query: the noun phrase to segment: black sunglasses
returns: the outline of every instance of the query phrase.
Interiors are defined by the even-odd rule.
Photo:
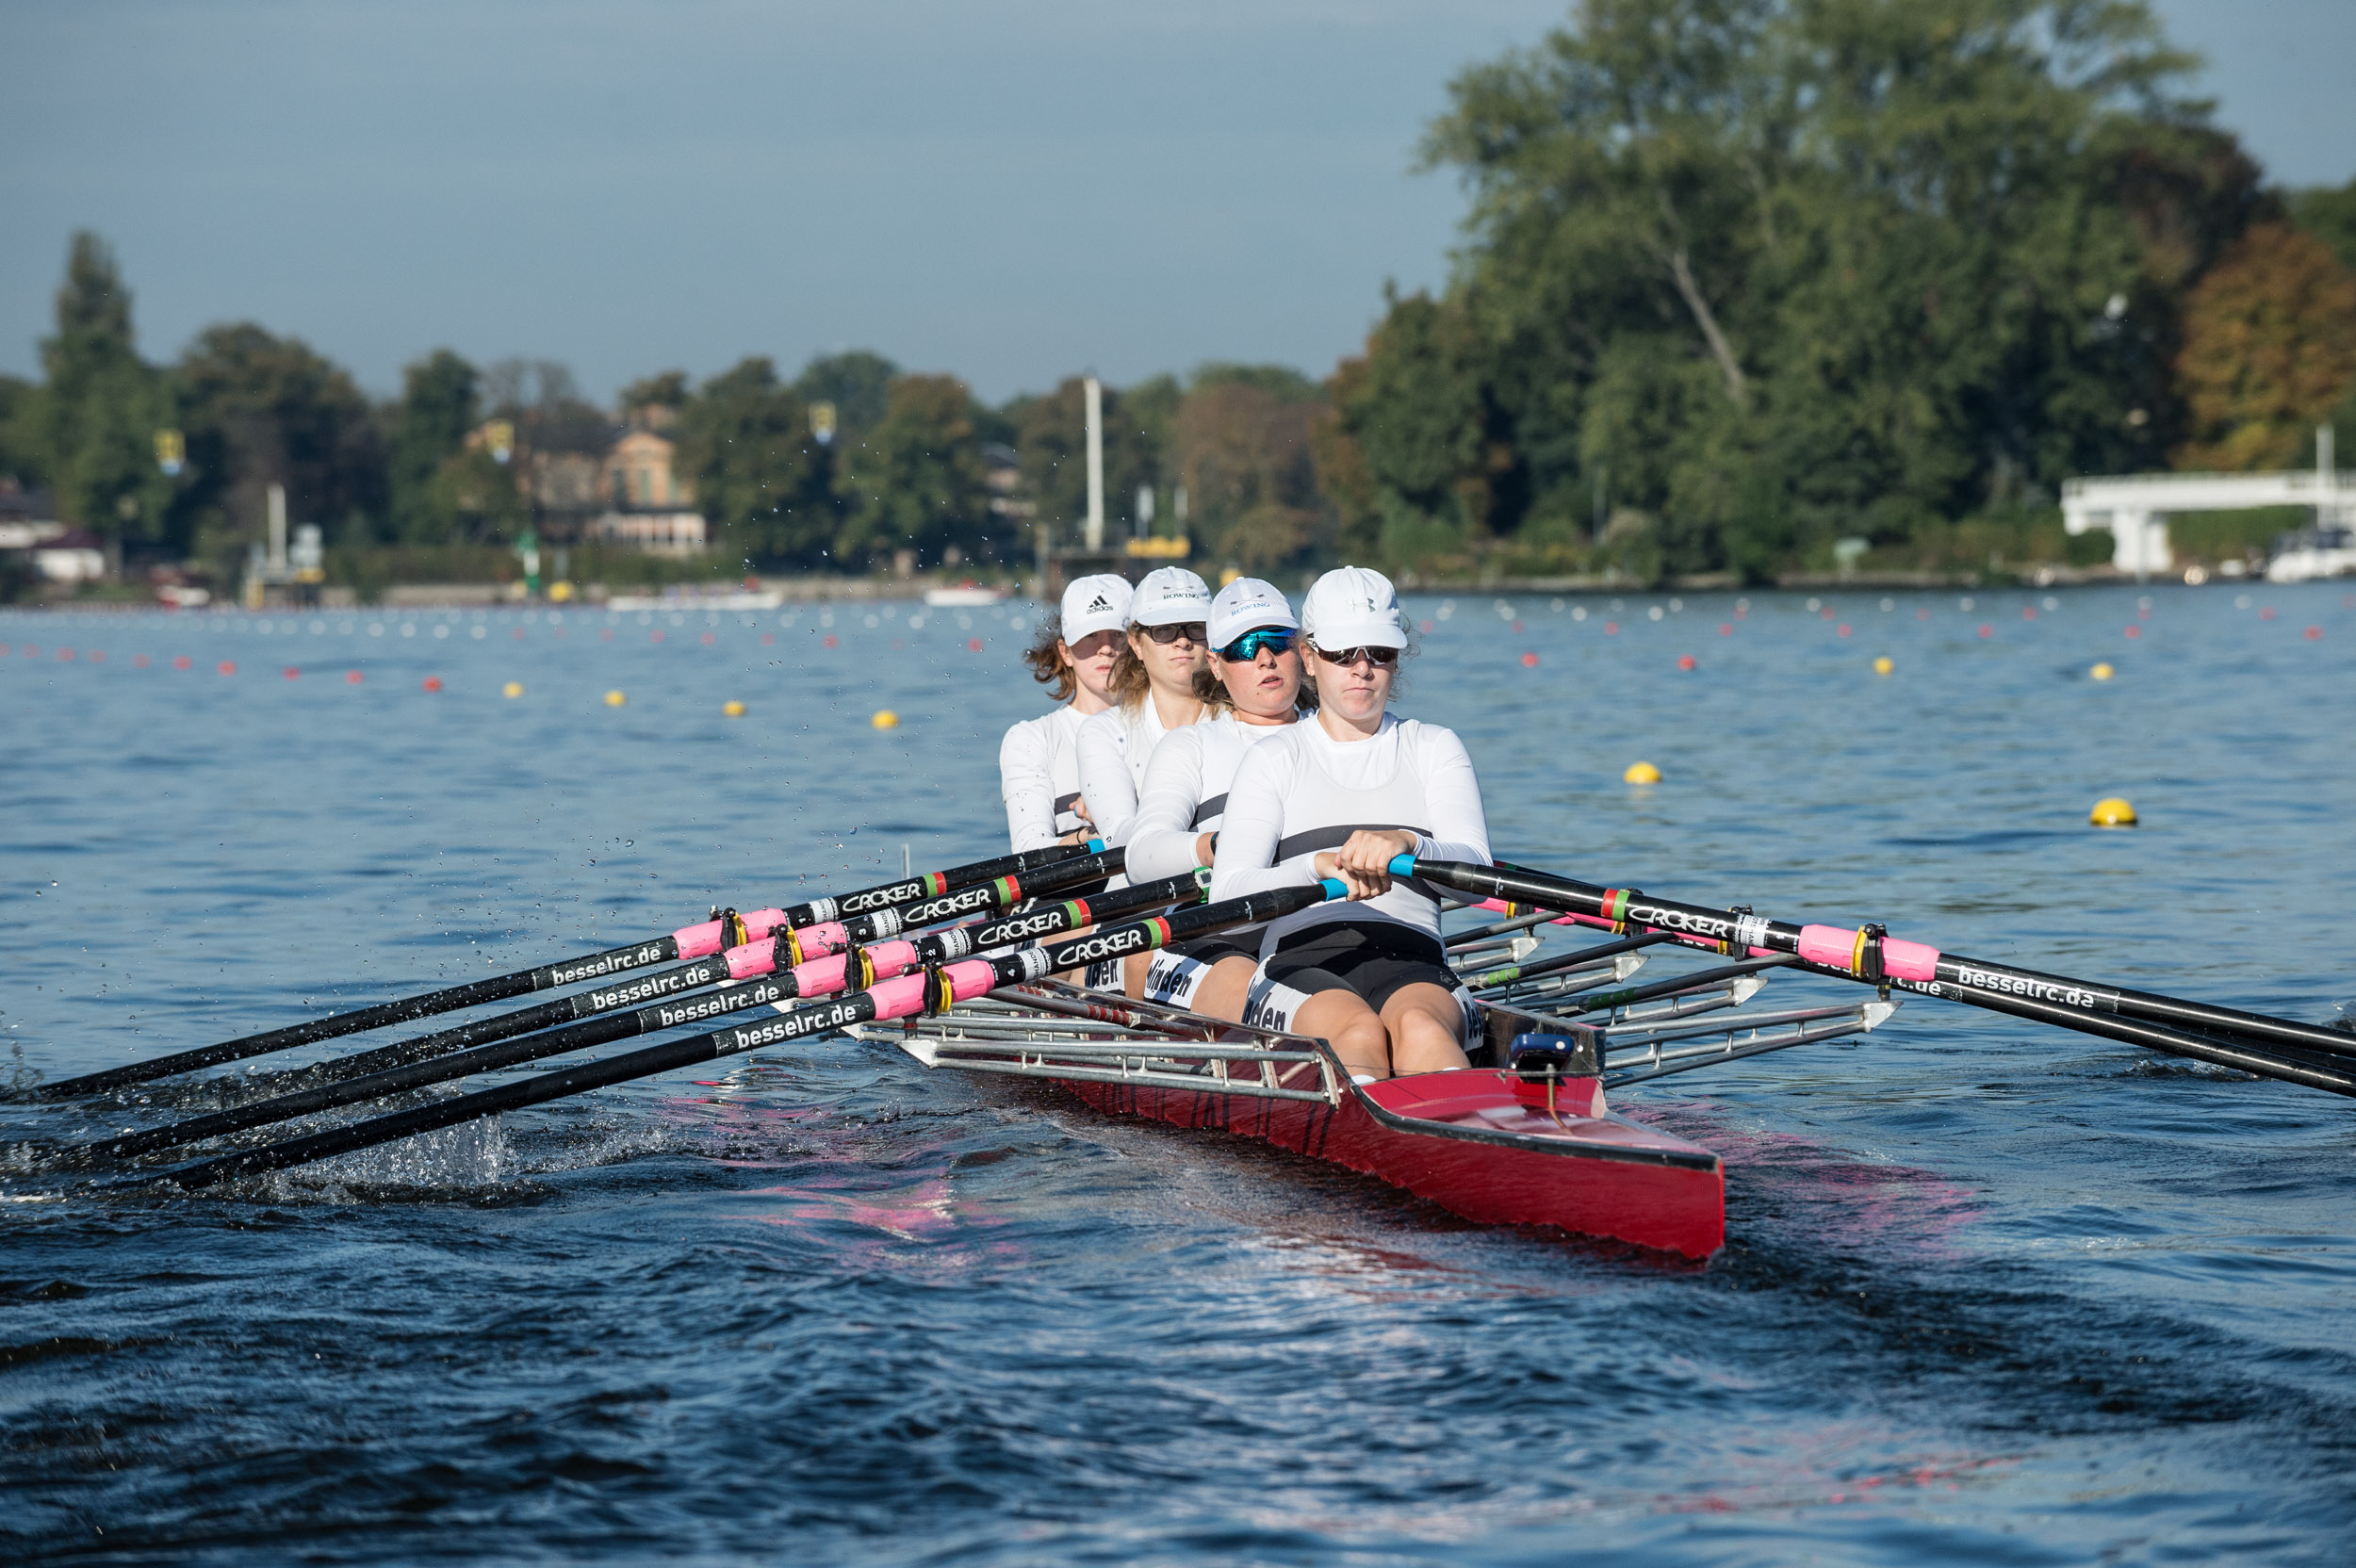
[[[1142,629],[1154,644],[1167,645],[1182,639],[1200,645],[1207,642],[1206,623],[1201,622],[1179,622],[1153,626]]]
[[[1338,650],[1315,649],[1322,660],[1345,667],[1356,664],[1363,659],[1376,668],[1390,669],[1398,664],[1400,655],[1400,649],[1370,645]]]

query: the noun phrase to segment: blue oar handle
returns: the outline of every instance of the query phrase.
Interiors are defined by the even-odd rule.
[[[1327,900],[1341,899],[1348,897],[1348,889],[1341,881],[1332,878],[1320,879],[1318,885]]]
[[[1411,854],[1403,854],[1391,858],[1386,868],[1391,875],[1404,877],[1414,875],[1415,868],[1415,857]]]

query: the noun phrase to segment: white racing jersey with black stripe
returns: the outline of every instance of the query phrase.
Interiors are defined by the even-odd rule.
[[[1177,732],[1166,729],[1150,693],[1133,708],[1115,707],[1086,720],[1075,740],[1079,787],[1086,796],[1100,834],[1109,843],[1124,843],[1130,820],[1134,816],[1150,758],[1167,735]]]
[[[1285,727],[1252,748],[1235,769],[1222,818],[1210,897],[1214,902],[1281,887],[1315,883],[1315,855],[1338,848],[1358,829],[1401,830],[1415,835],[1416,857],[1487,864],[1492,858],[1478,781],[1460,739],[1447,727],[1385,715],[1375,736],[1346,742],[1334,740],[1314,717]],[[1399,878],[1386,892],[1369,901],[1327,903],[1271,923],[1262,941],[1264,957],[1291,933],[1337,921],[1390,921],[1439,939],[1439,895],[1430,886]]]
[[[1168,733],[1155,747],[1146,768],[1137,806],[1123,837],[1130,877],[1141,882],[1183,874],[1196,867],[1196,841],[1201,834],[1219,830],[1230,789],[1239,764],[1256,744],[1289,728],[1288,725],[1247,725],[1228,711]]]
[[[1045,715],[1010,726],[1002,742],[1000,756],[1002,792],[1007,818],[1011,847],[1018,852],[1048,848],[1087,825],[1074,809],[1082,801],[1076,742],[1086,718],[1068,703]]]

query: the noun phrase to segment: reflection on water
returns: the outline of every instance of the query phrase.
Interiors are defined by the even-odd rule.
[[[1035,1086],[932,1074],[892,1052],[827,1039],[527,1111],[190,1199],[69,1191],[39,1174],[44,1148],[245,1097],[305,1054],[100,1105],[0,1108],[1,1540],[12,1560],[800,1559],[859,1562],[1629,1560],[2331,1560],[2356,1517],[2347,1302],[2356,1282],[2356,1113],[2343,1101],[1917,1000],[1873,1036],[1629,1090],[1618,1102],[1727,1157],[1729,1247],[1703,1268],[1549,1235],[1472,1227],[1369,1180],[1254,1145],[1104,1118]],[[337,616],[318,631],[246,616],[0,616],[1,1024],[17,1073],[78,1071],[673,928],[716,904],[774,904],[995,848],[994,738],[1036,707],[1004,610],[966,630],[879,605],[877,621],[717,614],[662,643],[593,612]],[[1612,633],[1541,596],[1425,597],[1406,710],[1458,727],[1481,769],[1500,852],[1595,881],[1800,919],[1875,920],[1954,951],[2321,1019],[2351,999],[2345,956],[2356,612],[2334,585],[2254,591],[2111,590],[2030,596],[1832,596],[1848,638],[1793,596],[1627,598]],[[2097,834],[2084,813],[2102,794],[2131,797],[2145,825]]]

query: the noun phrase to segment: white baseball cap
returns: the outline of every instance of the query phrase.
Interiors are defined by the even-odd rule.
[[[1066,644],[1075,644],[1099,631],[1121,629],[1126,625],[1134,593],[1131,583],[1118,574],[1100,574],[1077,578],[1065,588],[1060,603],[1059,635]]]
[[[1298,629],[1299,625],[1284,594],[1266,581],[1246,577],[1236,579],[1223,586],[1212,599],[1207,622],[1209,646],[1222,649],[1252,629],[1269,628]]]
[[[1367,568],[1343,565],[1319,577],[1303,597],[1301,627],[1320,650],[1340,651],[1362,646],[1404,648],[1408,642],[1393,585],[1383,574]]]
[[[1194,573],[1182,567],[1166,566],[1148,573],[1137,586],[1128,612],[1133,623],[1146,627],[1208,620],[1212,595],[1203,580]]]

